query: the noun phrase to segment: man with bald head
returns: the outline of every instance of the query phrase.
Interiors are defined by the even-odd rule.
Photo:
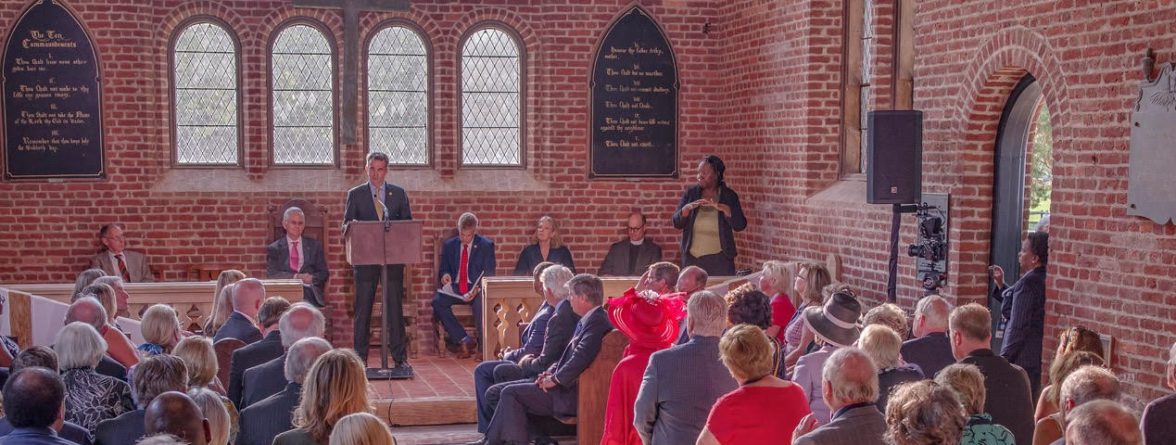
[[[261,340],[262,335],[258,327],[257,317],[261,304],[266,298],[265,289],[260,280],[253,278],[247,278],[237,282],[233,291],[232,300],[234,311],[215,335],[214,342],[226,338],[236,338],[248,344]]]
[[[115,378],[123,381],[127,381],[127,369],[121,361],[115,359],[111,354],[111,349],[118,349],[121,357],[128,355],[135,358],[130,362],[132,366],[138,363],[137,355],[126,336],[107,324],[108,314],[98,300],[92,297],[84,297],[78,299],[68,307],[64,324],[68,324],[76,321],[85,323],[95,328],[107,343],[108,349],[99,362],[95,369],[97,373]]]
[[[279,329],[280,318],[290,309],[291,305],[284,297],[269,297],[263,303],[258,313],[258,320],[261,326],[263,336],[261,340],[233,351],[230,362],[229,385],[227,389],[227,395],[234,404],[239,406],[241,401],[244,375],[245,370],[273,359],[282,355],[284,350]]]
[[[285,364],[287,353],[283,353],[281,356],[259,365],[247,369],[244,374],[241,401],[238,407],[242,409],[249,406],[283,390],[287,383],[284,373]],[[283,314],[279,322],[279,330],[283,348],[287,349],[301,339],[311,337],[322,337],[325,330],[325,318],[318,309],[307,303],[296,303],[287,311]]]
[[[815,429],[817,422],[812,413],[803,418],[793,434],[793,443],[797,445],[882,445],[882,437],[886,429],[885,419],[875,405],[879,389],[878,376],[874,362],[867,354],[858,348],[848,347],[838,349],[827,359],[822,370],[822,395],[833,414],[827,423]]]
[[[955,358],[952,353],[951,344],[946,333],[948,325],[948,321],[952,308],[948,302],[938,295],[930,295],[923,298],[916,304],[914,320],[912,324],[912,330],[913,338],[904,342],[899,353],[906,362],[918,365],[926,376],[933,376],[948,365],[955,363]]]
[[[12,432],[0,439],[0,445],[71,445],[71,442],[59,437],[53,427],[64,421],[65,405],[65,388],[60,376],[54,371],[39,367],[22,368],[12,375],[3,388],[3,406],[8,420],[14,428]]]
[[[205,445],[212,440],[209,423],[198,405],[184,393],[175,391],[169,391],[157,396],[147,407],[144,420],[146,436],[151,436],[162,433],[171,434],[192,445]]]
[[[288,382],[283,390],[248,407],[240,412],[240,428],[235,445],[271,445],[275,436],[293,428],[292,423],[293,411],[298,405],[303,383],[310,368],[318,357],[332,349],[327,341],[318,337],[300,339],[290,347],[284,363],[284,376]]]
[[[1108,400],[1097,400],[1086,403],[1074,409],[1069,415],[1065,432],[1064,440],[1067,445],[1139,445],[1143,443],[1142,437],[1135,416],[1119,403]]]

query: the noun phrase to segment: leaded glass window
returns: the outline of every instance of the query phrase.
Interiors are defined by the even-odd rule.
[[[229,32],[218,24],[207,22],[197,22],[185,27],[176,38],[173,49],[173,71],[175,138],[175,157],[177,164],[198,165],[235,165],[239,163],[239,139],[237,47]]]
[[[462,163],[466,165],[521,165],[521,53],[517,41],[504,30],[491,27],[478,30],[469,36],[462,47],[461,59],[462,123]]]
[[[872,89],[872,65],[874,33],[872,28],[873,12],[873,0],[863,0],[863,17],[861,45],[861,66],[860,99],[860,112],[859,116],[860,122],[860,172],[865,173],[867,169],[867,150],[869,129],[868,124],[868,114],[870,110],[870,97]]]
[[[273,163],[285,165],[321,165],[334,163],[335,135],[333,50],[325,35],[314,27],[303,24],[295,24],[287,27],[281,31],[273,44],[271,57],[272,73],[272,132]]]
[[[369,151],[387,153],[392,164],[407,165],[423,165],[429,162],[428,111],[428,71],[427,52],[424,43],[417,33],[403,26],[391,26],[380,31],[373,38],[368,49],[368,107],[367,111],[368,125]]]

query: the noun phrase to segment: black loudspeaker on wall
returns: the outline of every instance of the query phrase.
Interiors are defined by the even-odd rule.
[[[886,110],[868,112],[867,157],[867,202],[871,204],[907,204],[918,203],[921,195],[922,171],[922,130],[923,112],[915,110]]]

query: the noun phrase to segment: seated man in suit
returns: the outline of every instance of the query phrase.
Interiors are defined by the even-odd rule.
[[[45,368],[59,375],[59,368],[56,354],[53,350],[43,346],[33,346],[22,351],[14,358],[12,366],[9,370],[10,375],[14,375],[19,371],[26,368],[37,367]],[[92,445],[93,438],[90,432],[81,426],[65,420],[60,423],[54,423],[53,428],[59,437],[77,445]],[[14,431],[14,427],[6,416],[0,419],[0,437],[6,436]]]
[[[812,413],[802,419],[793,434],[793,444],[801,445],[883,445],[883,434],[887,428],[884,417],[875,404],[878,397],[878,376],[874,362],[864,351],[853,347],[843,347],[832,353],[826,361],[822,369],[822,394],[832,413],[832,418],[824,425],[817,427],[817,420]]]
[[[146,409],[144,422],[146,436],[153,436],[159,434],[170,434],[191,445],[205,445],[212,440],[209,422],[205,417],[199,405],[183,392],[170,391],[159,395],[153,399]]]
[[[233,351],[230,362],[230,374],[227,391],[227,395],[234,405],[239,406],[241,401],[244,374],[245,370],[273,359],[282,355],[284,351],[279,326],[279,320],[291,307],[290,303],[283,297],[269,297],[263,303],[258,313],[258,318],[264,335],[262,340],[245,346]]]
[[[293,278],[303,281],[303,300],[321,308],[325,306],[325,285],[330,275],[321,243],[317,240],[301,236],[305,228],[305,212],[297,207],[291,207],[284,211],[282,225],[286,232],[284,236],[267,246],[267,277],[272,278]]]
[[[249,406],[240,412],[239,432],[234,445],[271,445],[274,437],[293,428],[292,423],[293,412],[298,406],[303,383],[307,373],[318,357],[332,348],[326,340],[316,337],[308,337],[295,342],[290,348],[284,363],[284,376],[288,382],[283,390]]]
[[[948,320],[952,307],[947,301],[938,295],[930,295],[923,298],[916,304],[912,332],[914,338],[905,341],[900,350],[901,357],[908,363],[916,364],[922,369],[925,376],[932,377],[945,367],[955,362],[950,343],[946,333]]]
[[[635,211],[628,216],[627,231],[628,237],[611,245],[600,267],[600,276],[637,276],[651,264],[661,261],[662,255],[662,248],[651,240],[646,238],[646,218],[641,212]]]
[[[136,403],[137,409],[99,423],[94,431],[95,445],[123,445],[136,443],[145,433],[145,410],[157,395],[170,391],[184,392],[187,388],[188,374],[185,364],[180,358],[171,355],[161,354],[143,359],[134,369],[132,380],[132,394]]]
[[[64,419],[65,388],[61,377],[52,370],[39,367],[31,367],[18,370],[5,385],[3,391],[3,405],[7,418],[14,428],[12,432],[0,439],[0,444],[9,445],[70,445],[72,443],[60,437],[51,427]]]
[[[569,301],[574,312],[581,316],[572,338],[558,361],[538,376],[534,382],[525,381],[509,385],[503,389],[500,400],[494,411],[483,443],[498,444],[502,443],[519,444],[531,443],[532,438],[528,426],[528,416],[573,416],[577,415],[578,377],[595,359],[601,348],[604,337],[612,328],[607,315],[601,306],[604,299],[601,279],[589,274],[580,274],[572,278],[567,285],[571,290]]]
[[[1025,371],[991,351],[991,315],[988,309],[978,304],[972,303],[954,309],[949,316],[949,336],[954,357],[960,362],[977,366],[985,377],[986,400],[984,411],[991,414],[993,422],[1003,426],[1012,432],[1018,444],[1032,444],[1034,429],[1034,407],[1029,379]]]
[[[258,327],[257,316],[260,307],[266,296],[265,289],[260,280],[253,278],[246,278],[235,283],[232,297],[233,311],[225,323],[217,332],[214,338],[214,343],[225,338],[236,338],[248,344],[261,340],[262,334]]]
[[[1096,400],[1078,407],[1071,413],[1062,443],[1070,445],[1094,445],[1143,444],[1152,445],[1152,442],[1143,442],[1139,428],[1134,414],[1118,402],[1109,400]]]
[[[101,251],[91,258],[91,268],[101,268],[107,275],[118,276],[127,282],[153,282],[154,278],[149,268],[149,264],[145,254],[135,251],[125,250],[126,244],[121,223],[104,224],[100,229],[99,235],[102,246]]]
[[[458,236],[445,241],[442,247],[438,276],[441,286],[451,285],[452,293],[463,296],[461,299],[440,292],[436,293],[432,301],[434,315],[446,329],[446,346],[451,349],[462,348],[463,352],[461,358],[468,358],[476,352],[479,342],[468,335],[453,313],[452,306],[458,304],[467,304],[472,306],[474,316],[476,336],[481,337],[482,306],[480,296],[480,279],[484,276],[494,276],[496,266],[494,241],[477,234],[478,220],[474,214],[466,212],[459,217],[457,227],[459,232]]]
[[[681,269],[675,287],[676,290],[685,294],[688,301],[690,295],[705,289],[709,278],[708,273],[700,267],[691,265]],[[681,322],[679,337],[676,344],[684,344],[689,341],[689,337],[686,324]]]
[[[1144,436],[1144,440],[1146,444],[1161,443],[1176,443],[1176,422],[1169,423],[1171,419],[1176,418],[1176,394],[1168,394],[1149,403],[1144,410],[1140,422],[1140,426]],[[1166,372],[1164,381],[1169,389],[1176,391],[1176,343],[1173,343],[1169,350],[1169,356],[1165,368]]]
[[[251,405],[283,390],[287,383],[284,372],[287,354],[284,353],[276,358],[245,370],[243,380],[241,402],[237,408],[243,409]],[[325,329],[325,320],[323,314],[316,308],[306,303],[296,303],[282,316],[278,324],[283,348],[287,349],[296,342],[304,338],[313,337],[322,337]]]

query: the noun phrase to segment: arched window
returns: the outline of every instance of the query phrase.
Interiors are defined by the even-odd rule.
[[[521,52],[519,43],[511,33],[496,27],[485,27],[475,31],[466,38],[461,48],[462,154],[462,165],[502,165],[513,166],[522,165],[521,112],[522,105]]]
[[[333,48],[325,35],[315,27],[305,24],[294,24],[284,28],[273,42],[271,52],[271,87],[272,139],[273,163],[279,165],[327,165],[335,163],[334,65]]]
[[[174,40],[172,49],[173,79],[174,158],[177,165],[236,165],[240,163],[240,130],[238,88],[238,50],[235,40],[222,25],[209,21],[196,21],[182,28]]]
[[[367,80],[368,102],[367,111],[369,152],[386,152],[392,164],[405,165],[425,165],[429,163],[428,55],[426,47],[419,34],[404,26],[392,25],[378,32],[372,39],[368,47],[367,66]]]

